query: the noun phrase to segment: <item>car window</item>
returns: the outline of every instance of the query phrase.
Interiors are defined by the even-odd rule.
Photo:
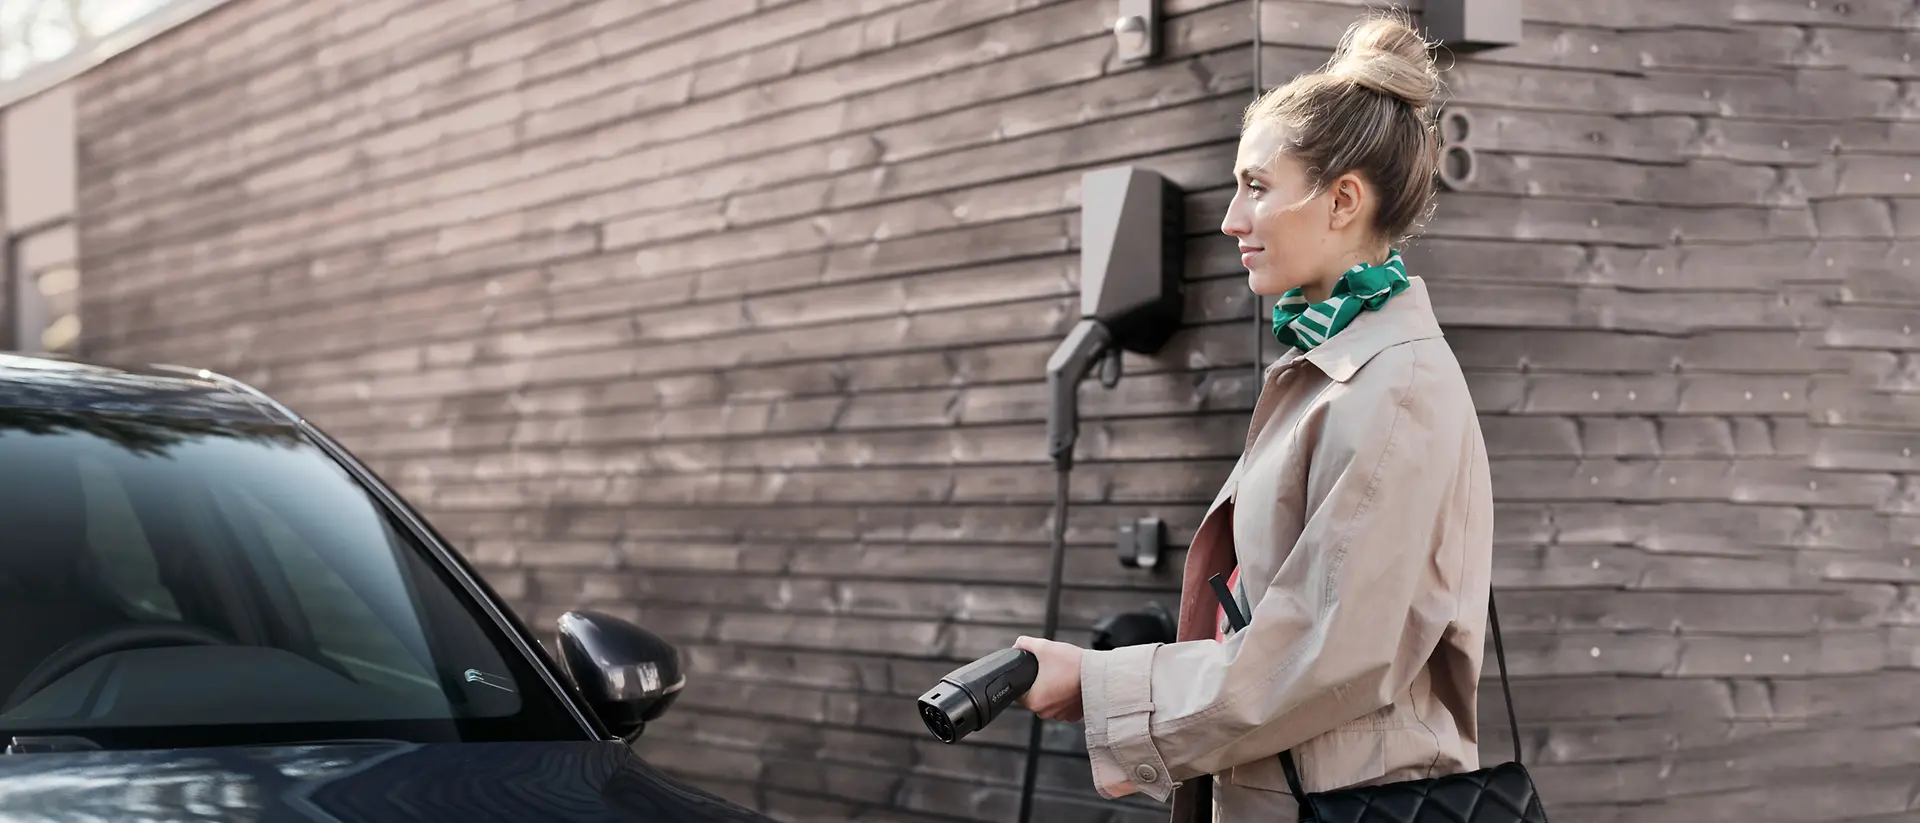
[[[0,624],[17,629],[0,635],[0,732],[78,735],[125,745],[175,745],[346,736],[429,740],[578,738],[583,732],[562,701],[462,584],[340,465],[293,427],[162,416],[0,408],[0,510],[8,513],[9,533],[0,539]]]

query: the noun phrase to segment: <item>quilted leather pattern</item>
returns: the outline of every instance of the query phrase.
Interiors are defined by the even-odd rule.
[[[1309,794],[1301,823],[1489,823],[1548,823],[1544,809],[1528,772],[1519,762],[1509,762],[1475,771],[1427,779],[1345,789]]]

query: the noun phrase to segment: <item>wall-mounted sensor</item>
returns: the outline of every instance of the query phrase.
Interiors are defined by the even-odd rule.
[[[1516,45],[1521,42],[1522,30],[1521,0],[1427,0],[1422,13],[1428,36],[1455,52],[1470,52]]]
[[[1116,547],[1120,565],[1126,568],[1153,569],[1158,565],[1161,547],[1165,539],[1164,521],[1154,517],[1143,517],[1135,520],[1122,522],[1117,529]]]
[[[1118,57],[1124,61],[1141,61],[1157,56],[1159,49],[1160,13],[1158,0],[1119,0],[1119,17],[1113,25]]]

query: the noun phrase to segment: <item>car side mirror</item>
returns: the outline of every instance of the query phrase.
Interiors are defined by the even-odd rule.
[[[686,684],[677,648],[658,636],[620,618],[594,611],[569,611],[557,620],[562,663],[570,679],[602,722],[623,739],[634,740],[649,722],[663,715]]]

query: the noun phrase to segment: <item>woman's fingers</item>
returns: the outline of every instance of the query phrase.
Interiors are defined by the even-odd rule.
[[[1013,646],[1034,654],[1038,662],[1038,672],[1031,688],[1019,699],[1020,703],[1042,717],[1051,720],[1079,720],[1081,713],[1080,657],[1083,650],[1071,644],[1025,636],[1020,636]]]

